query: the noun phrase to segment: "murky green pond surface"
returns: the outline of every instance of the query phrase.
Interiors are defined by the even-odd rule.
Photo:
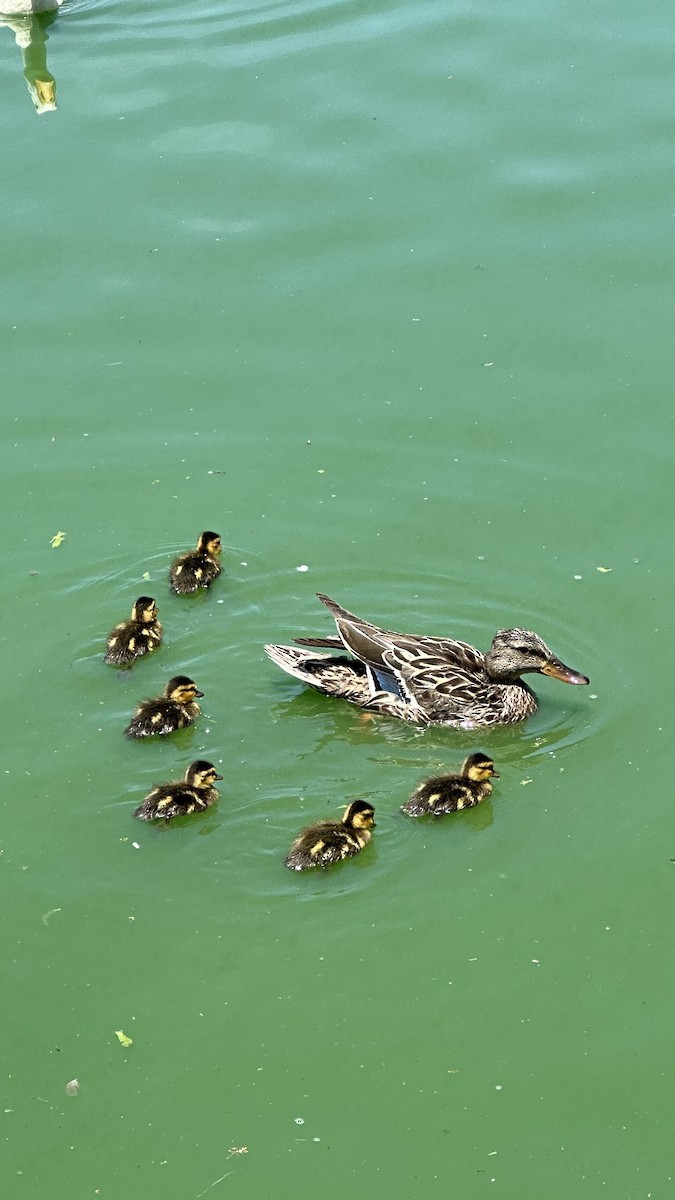
[[[667,6],[442,3],[82,3],[47,19],[0,22],[3,147],[1,270],[3,548],[2,1057],[3,1196],[25,1200],[342,1196],[656,1200],[673,1195],[673,863],[672,741],[673,213]],[[387,627],[460,637],[486,649],[499,626],[534,627],[564,660],[592,678],[584,690],[537,679],[540,709],[526,725],[479,734],[362,718],[356,709],[305,691],[264,658],[262,643],[332,630],[316,590]],[[366,851],[329,873],[295,875],[282,859],[298,828],[361,795],[375,803],[378,829]],[[471,749],[490,751],[501,775],[490,802],[436,824],[406,822],[398,808],[424,775],[455,768]],[[154,783],[174,778],[196,757],[211,758],[225,776],[216,808],[163,830],[134,822],[131,812]],[[158,745],[128,742],[121,734],[133,706],[177,673],[191,673],[206,696],[198,725]],[[141,593],[157,596],[167,640],[158,655],[122,675],[101,664],[104,636]],[[167,563],[207,528],[224,536],[223,577],[194,602],[169,595]],[[49,66],[59,109],[37,116],[22,74],[35,79]]]

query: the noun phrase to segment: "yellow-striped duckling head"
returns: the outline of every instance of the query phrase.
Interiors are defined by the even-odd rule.
[[[200,534],[197,544],[197,551],[208,555],[208,556],[216,559],[220,557],[222,550],[222,543],[220,535],[211,531],[205,531]]]
[[[198,790],[203,789],[208,789],[214,786],[215,782],[223,779],[223,776],[217,772],[213,764],[206,760],[196,760],[189,765],[185,774],[185,781],[189,786]]]
[[[350,803],[345,810],[341,823],[349,829],[358,830],[369,830],[375,827],[374,816],[375,812],[374,808],[369,802],[361,800],[357,800]]]
[[[170,678],[164,690],[164,697],[169,700],[182,705],[190,704],[196,698],[200,698],[204,696],[203,692],[199,690],[193,680],[186,676],[181,675]]]
[[[475,783],[483,783],[489,780],[489,778],[499,778],[499,774],[494,769],[494,762],[488,755],[481,752],[475,752],[466,758],[463,763],[461,769],[461,775]]]
[[[131,619],[145,625],[151,625],[156,621],[159,610],[155,599],[147,596],[142,596],[137,599],[132,608]]]

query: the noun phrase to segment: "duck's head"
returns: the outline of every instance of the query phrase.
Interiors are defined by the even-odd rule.
[[[198,690],[195,683],[189,677],[181,675],[171,678],[165,688],[165,697],[179,704],[188,704],[196,698],[203,697],[204,693]]]
[[[347,808],[344,814],[343,823],[351,828],[368,830],[375,827],[374,816],[374,807],[369,803],[362,800],[355,800]]]
[[[152,598],[145,596],[138,598],[133,607],[131,616],[133,620],[138,621],[144,624],[152,624],[156,619],[158,611],[156,601]]]
[[[490,650],[485,657],[486,668],[491,678],[499,682],[514,682],[522,673],[535,672],[542,673],[567,683],[577,685],[586,685],[590,682],[587,677],[566,666],[561,660],[557,658],[542,639],[532,631],[516,628],[500,630],[494,636]]]
[[[217,533],[210,531],[205,531],[200,534],[197,545],[197,550],[212,557],[219,557],[222,549],[221,537]]]
[[[205,789],[210,788],[214,785],[216,781],[222,780],[223,776],[218,773],[211,762],[204,760],[195,760],[187,769],[185,775],[185,781],[191,786],[198,789]]]
[[[499,774],[494,769],[494,762],[489,756],[481,752],[476,752],[465,759],[461,769],[461,774],[474,782],[486,782],[490,777],[499,778]]]

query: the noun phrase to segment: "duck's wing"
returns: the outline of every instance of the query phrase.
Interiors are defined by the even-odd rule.
[[[354,615],[324,594],[318,593],[318,597],[328,608],[335,619],[341,643],[365,663],[374,667],[382,664],[382,651],[398,645],[410,648],[418,647],[441,655],[465,670],[474,670],[482,674],[485,670],[484,654],[469,644],[459,640],[422,635],[409,635],[383,629]],[[332,647],[338,647],[339,642],[333,637],[295,639],[298,644]]]
[[[449,659],[447,655],[415,647],[415,652],[406,654],[406,649],[399,645],[385,653],[385,662],[390,663],[404,696],[424,713],[428,721],[467,728],[500,722],[501,700],[499,685],[490,682],[485,672],[476,669],[468,670]]]
[[[395,683],[390,677],[383,659],[383,652],[387,645],[386,635],[376,626],[355,616],[324,594],[318,593],[318,597],[326,606],[335,620],[339,637],[343,646],[368,669],[371,691],[384,690],[398,693]],[[335,645],[334,639],[324,639],[332,649]],[[382,679],[378,673],[378,668],[382,674]]]
[[[459,694],[469,685],[472,677],[481,688],[488,684],[484,655],[474,647],[459,640],[417,635],[409,635],[381,629],[370,622],[362,620],[323,594],[318,594],[318,598],[328,607],[334,617],[342,644],[372,672],[376,689],[392,692],[400,698],[415,701],[421,698],[419,694],[437,690],[441,682],[449,696],[457,689]],[[333,639],[322,639],[322,644],[335,645]]]

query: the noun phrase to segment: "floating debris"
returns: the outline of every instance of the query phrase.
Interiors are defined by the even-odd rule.
[[[80,1087],[78,1079],[71,1079],[65,1086],[65,1091],[68,1096],[73,1097],[77,1096],[79,1093]]]
[[[133,1043],[133,1039],[129,1038],[122,1030],[114,1030],[115,1034],[118,1040],[123,1047],[126,1048],[130,1047]]]
[[[62,543],[67,536],[65,532],[59,531],[50,539],[50,543],[52,548],[56,548],[60,547]]]

